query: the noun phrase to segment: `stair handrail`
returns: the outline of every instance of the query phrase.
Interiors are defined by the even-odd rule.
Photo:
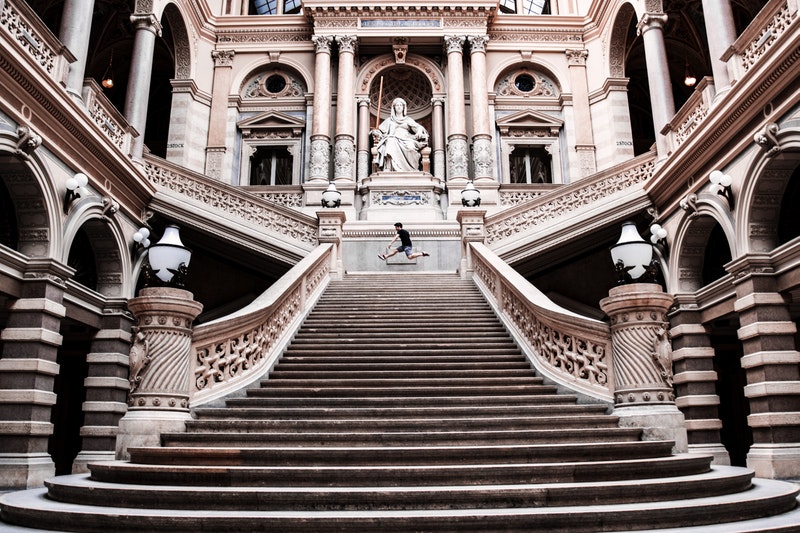
[[[482,243],[474,242],[469,244],[473,269],[473,279],[537,371],[544,377],[568,389],[605,402],[613,402],[614,376],[610,325],[605,322],[580,315],[557,305]]]
[[[190,405],[194,407],[217,400],[245,387],[262,378],[274,365],[330,281],[335,249],[331,243],[320,245],[247,306],[228,315],[198,326],[194,330],[191,352],[193,385],[191,389]]]

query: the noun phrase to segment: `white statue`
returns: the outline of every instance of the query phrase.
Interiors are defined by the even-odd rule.
[[[381,123],[378,129],[372,132],[377,139],[377,166],[384,171],[394,171],[415,172],[419,170],[421,151],[428,143],[428,133],[423,127],[407,115],[407,103],[401,98],[395,98],[392,104],[391,115]]]

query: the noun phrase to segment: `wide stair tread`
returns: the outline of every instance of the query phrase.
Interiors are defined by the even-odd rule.
[[[753,478],[752,469],[711,466],[711,456],[672,453],[673,441],[642,440],[643,429],[622,426],[606,404],[583,402],[538,375],[474,283],[446,273],[356,274],[331,282],[272,371],[243,394],[235,394],[220,405],[195,408],[183,432],[163,433],[161,446],[130,447],[131,460],[90,463],[90,475],[59,476],[47,482],[47,488],[2,495],[2,519],[36,527],[85,531],[282,531],[408,532],[515,531],[560,533],[642,530],[690,526],[692,533],[703,533],[718,524],[732,522],[731,531],[783,531],[800,523],[796,486]]]

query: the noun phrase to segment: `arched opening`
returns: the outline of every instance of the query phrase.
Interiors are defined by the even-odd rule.
[[[800,165],[794,171],[791,176],[782,197],[778,223],[778,245],[785,244],[796,237],[800,236],[800,212],[797,208],[800,203]]]

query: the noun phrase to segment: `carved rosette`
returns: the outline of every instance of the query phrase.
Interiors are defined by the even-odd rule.
[[[190,394],[190,364],[193,320],[202,311],[202,304],[193,300],[191,292],[169,287],[153,287],[140,290],[139,296],[130,300],[127,305],[137,320],[135,340],[130,353],[130,381],[129,410],[149,410],[188,411]]]
[[[650,283],[636,283],[614,287],[609,293],[600,303],[600,307],[610,316],[614,373],[615,405],[674,404],[674,391],[672,387],[672,365],[666,313],[673,302],[673,297],[663,292],[659,285]]]
[[[336,139],[334,149],[334,180],[352,180],[354,175],[355,153],[355,146],[352,138],[348,136],[343,136]]]
[[[448,174],[450,178],[466,178],[468,174],[468,149],[467,140],[462,137],[454,137],[449,140],[447,147],[447,162],[449,170]]]
[[[473,139],[473,151],[475,178],[478,179],[483,178],[487,178],[491,179],[493,166],[494,166],[492,152],[491,139],[487,137],[477,137]]]
[[[328,181],[328,172],[330,157],[330,147],[329,140],[325,137],[312,138],[311,145],[311,150],[309,166],[309,181],[317,181],[321,180]]]

